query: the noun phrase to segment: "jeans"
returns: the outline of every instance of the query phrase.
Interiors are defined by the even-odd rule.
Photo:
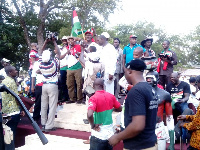
[[[20,119],[20,114],[16,114],[16,115],[11,116],[11,120],[10,120],[5,124],[10,127],[13,132],[13,141],[9,144],[5,144],[5,150],[14,150],[15,149],[15,145],[14,144],[16,132],[18,123],[19,123]]]
[[[114,148],[109,144],[108,140],[102,140],[97,138],[93,136],[91,136],[90,141],[90,150],[111,150]]]
[[[63,100],[68,100],[69,98],[67,86],[66,81],[67,75],[67,71],[65,70],[60,70],[61,79],[60,77],[61,81],[61,90],[60,88],[61,92],[60,91]]]
[[[185,111],[184,110],[188,108],[188,103],[187,102],[183,102],[181,103],[176,103],[175,105],[175,109],[177,109],[181,114]]]

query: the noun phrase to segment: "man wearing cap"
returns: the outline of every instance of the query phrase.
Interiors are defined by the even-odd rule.
[[[95,38],[96,37],[95,30],[92,31],[95,31],[92,33],[91,31],[86,31],[85,33],[85,37],[86,41],[85,44],[88,51],[90,46],[95,46],[98,52],[99,46],[96,42],[95,44],[95,40],[93,38],[93,33],[94,33]]]
[[[142,47],[141,45],[137,44],[137,37],[136,35],[132,35],[128,38],[130,39],[130,43],[126,46],[124,47],[123,54],[123,66],[135,58],[133,58],[133,53],[136,47]],[[143,53],[146,53],[146,51],[143,47]]]
[[[67,39],[68,37],[67,36],[63,36],[62,39],[62,48],[60,50],[61,55],[60,58],[60,76],[61,86],[60,93],[62,97],[62,100],[60,101],[67,101],[69,97],[68,95],[67,82],[66,83],[67,79],[67,75],[68,63],[68,56],[69,52],[67,48],[68,44]]]
[[[44,78],[43,79],[42,93],[41,102],[41,119],[42,129],[46,132],[48,132],[56,129],[54,127],[54,122],[57,105],[58,99],[58,77],[57,72],[58,74],[58,69],[60,54],[60,50],[57,45],[55,40],[53,38],[53,42],[56,50],[57,50],[57,54],[56,54],[54,59],[52,59],[51,54],[52,53],[48,50],[45,50],[42,54],[42,62],[41,62],[39,67],[42,74]],[[47,110],[49,109],[48,118],[47,115]]]
[[[106,32],[104,32],[100,35],[104,35],[106,37],[106,41],[108,41],[110,37],[110,35]]]
[[[114,95],[114,76],[116,68],[117,57],[117,53],[114,47],[114,46],[109,43],[108,43],[107,39],[104,35],[100,35],[99,38],[100,51],[100,62],[102,62],[104,64],[105,68],[104,80],[105,88],[106,92],[108,92]]]
[[[146,68],[145,64],[142,60],[138,59],[134,59],[136,60],[132,60],[126,65],[125,72],[125,76],[129,84],[132,84],[133,86],[127,95],[126,99],[125,100],[124,121],[125,125],[125,129],[121,132],[112,136],[109,140],[108,138],[110,145],[114,146],[122,140],[123,140],[125,150],[140,149],[146,149],[148,148],[152,150],[157,150],[157,138],[155,134],[156,118],[157,114],[158,102],[157,96],[155,91],[145,80],[143,76],[143,72]]]
[[[4,77],[4,78],[8,76],[7,75],[5,71],[5,67],[10,65],[10,60],[9,60],[5,58],[4,57],[1,61],[1,63],[3,67],[0,71],[0,75]]]
[[[151,49],[152,41],[153,43],[153,38],[148,38],[148,37],[144,39],[141,43],[142,47],[145,48],[150,58],[151,57],[155,57],[155,52]]]
[[[31,43],[31,50],[29,54],[29,62],[30,64],[28,73],[29,73],[30,78],[30,82],[32,85],[32,80],[31,76],[34,63],[39,60],[38,47],[37,43]],[[31,93],[31,87],[29,92]],[[30,95],[33,96],[33,94]]]
[[[67,80],[68,92],[70,100],[69,103],[72,103],[76,101],[74,93],[75,88],[74,81],[76,81],[77,89],[76,88],[77,94],[77,102],[78,104],[82,103],[83,96],[82,93],[82,67],[81,63],[77,60],[81,52],[81,48],[80,45],[75,45],[74,41],[74,37],[68,37],[68,45],[67,49],[69,49],[70,53],[68,59],[68,65],[67,76]]]

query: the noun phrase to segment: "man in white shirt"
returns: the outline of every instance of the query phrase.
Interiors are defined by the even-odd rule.
[[[40,59],[42,59],[41,56],[40,56],[38,61],[35,62],[33,68],[31,78],[32,76],[32,82],[33,80],[31,87],[32,85],[31,89],[34,94],[35,92],[35,103],[33,115],[33,119],[37,122],[38,122],[41,116],[40,117],[41,105],[41,100],[42,90],[43,80],[43,76],[44,75],[40,74],[39,67],[42,60]]]
[[[105,66],[105,67],[104,84],[106,92],[108,92],[114,95],[114,76],[116,68],[117,57],[117,53],[114,47],[114,46],[109,43],[108,43],[107,39],[104,35],[100,35],[99,38],[99,44],[101,47],[99,48],[100,52],[100,62],[102,62]]]

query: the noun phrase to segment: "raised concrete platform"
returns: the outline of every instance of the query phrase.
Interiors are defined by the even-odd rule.
[[[86,105],[81,104],[77,104],[73,103],[74,104],[64,104],[62,109],[57,112],[57,118],[55,120],[55,127],[60,128],[75,130],[82,131],[91,132],[91,129],[89,124],[84,124],[83,119],[86,119],[87,117],[87,110]],[[116,117],[118,114],[118,112],[113,112],[113,125],[117,124],[116,123]]]
[[[59,136],[54,135],[46,134],[45,135],[47,138],[49,142],[45,145],[42,144],[37,134],[33,134],[25,137],[25,145],[21,147],[16,148],[15,150],[57,150],[55,149],[61,150],[65,150],[71,148],[69,149],[78,150],[88,150],[89,148],[89,144],[84,144],[82,139],[71,138]]]

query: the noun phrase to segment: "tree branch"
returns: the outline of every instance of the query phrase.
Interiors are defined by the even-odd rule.
[[[1,9],[0,10],[3,14],[5,14],[14,19],[15,17],[11,12]]]
[[[28,12],[28,9],[27,4],[25,0],[22,0],[22,1],[25,5],[26,12]]]
[[[30,44],[31,45],[28,33],[28,30],[24,19],[23,18],[21,11],[18,6],[16,2],[16,0],[13,0],[14,5],[16,9],[20,19],[19,18],[20,22],[20,23],[22,27],[24,30],[24,37],[29,48],[30,48]]]
[[[49,8],[48,8],[47,12],[49,13],[50,12],[54,9],[57,8],[64,8],[64,6],[54,6]]]

